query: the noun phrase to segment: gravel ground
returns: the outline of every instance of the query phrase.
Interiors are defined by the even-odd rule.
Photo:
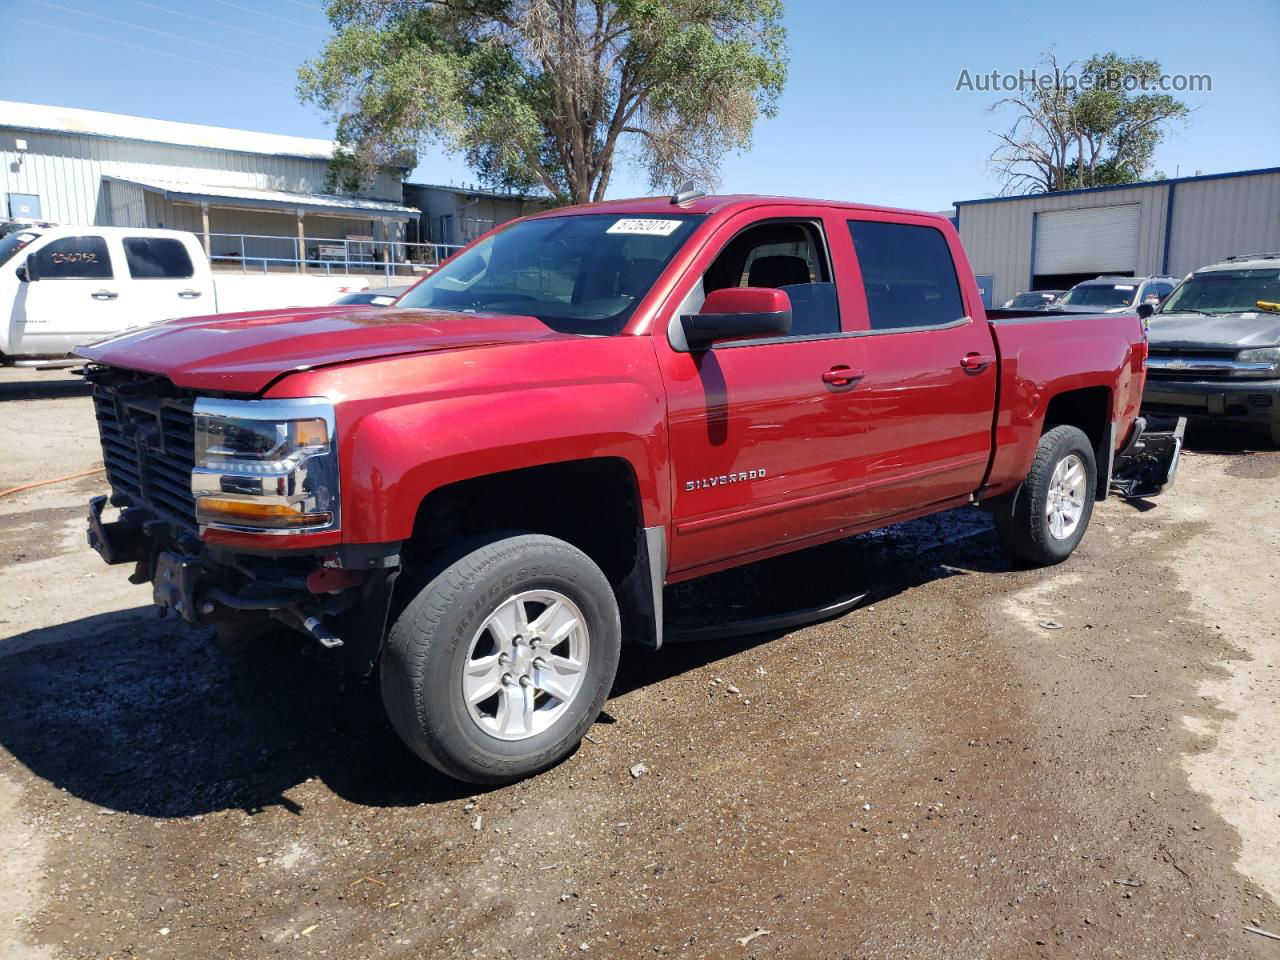
[[[211,957],[728,957],[733,958],[1280,957],[1280,943],[1245,931],[1246,924],[1280,933],[1280,590],[1280,454],[1254,451],[1252,436],[1197,435],[1174,490],[1150,504],[1104,503],[1077,555],[1053,570],[1011,569],[981,512],[960,510],[669,591],[675,619],[693,626],[872,590],[864,606],[839,619],[776,636],[625,653],[615,692],[583,748],[556,769],[524,783],[481,793],[436,776],[400,746],[381,714],[375,688],[331,673],[320,650],[288,638],[233,652],[212,646],[203,632],[152,618],[147,593],[83,545],[84,502],[105,485],[93,476],[0,497],[0,958]],[[66,375],[0,371],[0,488],[90,469],[99,462],[87,398]]]

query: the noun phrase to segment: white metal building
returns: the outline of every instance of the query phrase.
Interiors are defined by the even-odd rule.
[[[1081,280],[1104,274],[1128,276],[1170,275],[1178,277],[1230,255],[1280,250],[1280,171],[1280,167],[1043,194],[962,201],[954,203],[960,236],[984,291],[991,290],[991,302],[998,305],[1022,290],[1068,288]]]
[[[406,223],[417,218],[418,210],[404,205],[401,185],[404,169],[386,169],[356,197],[328,193],[325,186],[334,145],[329,141],[167,121],[79,109],[0,101],[0,194],[7,216],[73,224],[173,228],[201,234],[206,248],[220,263],[296,260],[351,259],[353,248],[372,261],[396,251],[376,241],[404,241]]]

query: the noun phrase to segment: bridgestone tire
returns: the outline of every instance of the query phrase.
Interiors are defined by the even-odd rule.
[[[994,511],[998,541],[1015,558],[1033,566],[1046,566],[1060,563],[1070,556],[1084,535],[1091,517],[1097,478],[1095,454],[1088,438],[1081,430],[1072,426],[1058,426],[1047,431],[1041,438],[1028,476],[1011,498]],[[1085,492],[1080,516],[1074,530],[1064,538],[1057,537],[1051,532],[1047,509],[1053,477],[1059,463],[1073,455],[1079,458],[1086,470]]]
[[[439,770],[459,780],[483,784],[499,784],[517,780],[549,768],[572,752],[600,713],[616,674],[621,642],[620,618],[615,595],[604,574],[587,555],[566,542],[544,535],[507,533],[465,544],[454,557],[423,582],[392,623],[381,659],[380,678],[384,707],[395,730],[412,751]],[[538,589],[558,592],[575,604],[587,628],[589,655],[581,685],[549,728],[519,740],[504,740],[488,734],[472,716],[462,689],[474,639],[492,613],[517,594]]]

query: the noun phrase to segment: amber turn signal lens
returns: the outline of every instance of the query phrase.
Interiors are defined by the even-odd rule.
[[[202,496],[196,500],[198,519],[203,522],[220,522],[274,529],[281,529],[327,525],[334,519],[330,512],[317,512],[301,513],[287,505],[272,503],[261,503],[237,499]]]
[[[314,419],[288,421],[294,443],[294,449],[322,449],[328,446],[328,430],[325,420],[318,418]]]

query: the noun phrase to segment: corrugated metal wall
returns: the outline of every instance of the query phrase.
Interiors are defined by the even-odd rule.
[[[1169,273],[1180,277],[1193,270],[1231,255],[1250,253],[1280,251],[1280,172],[1209,180],[1192,181],[1176,185],[1169,259]]]
[[[238,186],[306,193],[326,193],[327,160],[256,154],[89,136],[26,131],[0,127],[0,193],[29,193],[41,196],[43,218],[63,223],[104,224],[112,222],[112,200],[103,188],[102,175],[181,181],[212,186]],[[400,203],[402,199],[398,174],[384,171],[362,196]],[[27,140],[28,150],[20,157],[15,148],[15,137]],[[184,224],[180,229],[199,229],[197,208],[195,227]]]
[[[975,273],[992,275],[994,279],[993,303],[1002,303],[1018,292],[1031,289],[1035,215],[1039,212],[1139,203],[1137,262],[1138,272],[1159,273],[1163,254],[1165,209],[1168,185],[1159,183],[1090,193],[1037,195],[986,203],[964,204],[959,207],[960,234]]]
[[[148,223],[146,205],[146,193],[141,187],[121,182],[113,182],[102,185],[107,197],[107,205],[110,212],[109,223],[116,226],[145,227]]]
[[[1036,212],[1137,203],[1141,205],[1137,246],[1137,273],[1146,275],[1164,273],[1178,276],[1237,253],[1280,251],[1280,172],[1267,172],[1164,182],[1090,192],[1041,195],[959,205],[959,232],[976,273],[994,275],[994,302],[1001,303],[1018,291],[1030,289],[1033,266],[1033,235]],[[1173,220],[1168,225],[1169,193],[1173,191]],[[1166,229],[1170,232],[1166,261]]]
[[[429,185],[405,184],[405,202],[421,209],[420,227],[422,238],[437,243],[465,243],[494,225],[531,213],[540,207],[532,203],[522,202],[520,197],[482,196],[472,198],[449,189]],[[442,218],[451,217],[452,221],[442,227]],[[444,229],[451,229],[451,236],[444,235]]]

